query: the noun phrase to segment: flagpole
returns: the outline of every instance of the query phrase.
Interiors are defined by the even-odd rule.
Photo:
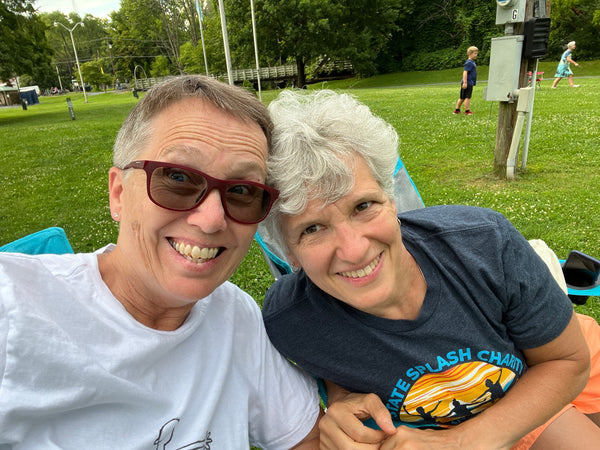
[[[199,25],[200,29],[202,46],[204,59],[206,75],[209,76],[209,72],[206,53],[204,40],[203,31],[202,21],[203,19],[202,10],[200,4],[200,0],[197,0],[196,4],[197,6],[197,10],[199,17]]]
[[[256,31],[254,11],[253,0],[250,0],[251,10],[252,25],[254,45],[255,55],[257,74],[257,79],[259,99],[262,101],[261,90],[260,69],[259,64],[259,60],[257,44]]]
[[[228,81],[230,85],[234,85],[232,70],[230,52],[228,38],[226,22],[223,0],[219,0],[219,8],[221,21],[223,40],[226,62],[228,77]]]

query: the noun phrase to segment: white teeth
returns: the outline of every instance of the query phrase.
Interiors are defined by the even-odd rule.
[[[381,256],[377,256],[377,258],[370,263],[370,264],[363,268],[356,271],[344,272],[340,272],[340,275],[350,278],[358,278],[370,275],[379,262]]]
[[[203,262],[215,258],[217,254],[219,249],[215,247],[211,248],[193,246],[189,244],[185,244],[180,242],[170,241],[170,242],[174,249],[183,256],[190,261],[195,262]]]
[[[202,251],[199,247],[195,246],[194,246],[191,252],[191,254],[192,258],[197,259],[201,257]],[[187,246],[186,249],[187,251]]]

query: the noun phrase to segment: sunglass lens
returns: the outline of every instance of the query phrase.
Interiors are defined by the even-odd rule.
[[[150,186],[150,197],[157,203],[164,207],[175,210],[186,210],[192,208],[199,203],[206,191],[207,183],[206,179],[199,174],[181,168],[165,167],[158,167],[153,171]]]
[[[236,220],[249,223],[257,222],[263,219],[266,213],[267,208],[270,203],[270,193],[258,186],[246,184],[233,184],[226,189],[225,198],[227,212]]]

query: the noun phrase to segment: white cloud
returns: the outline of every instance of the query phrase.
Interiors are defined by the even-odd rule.
[[[80,0],[37,0],[35,6],[39,11],[47,13],[52,12],[57,10],[62,12],[67,15],[72,12],[76,12],[82,17],[86,14],[90,14],[96,17],[103,17],[108,18],[110,12],[118,10],[120,7],[120,0],[88,0],[84,1]]]

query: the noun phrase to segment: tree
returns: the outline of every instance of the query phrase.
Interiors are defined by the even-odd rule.
[[[298,70],[297,84],[302,87],[306,82],[306,66],[316,61],[335,59],[352,61],[358,73],[367,75],[376,71],[374,62],[391,37],[391,33],[395,29],[400,0],[256,0],[254,4],[260,57],[269,63],[294,62]],[[252,65],[253,47],[249,0],[226,3],[228,27],[232,49],[232,59],[240,65]]]
[[[336,49],[330,49],[328,55],[339,60],[351,60],[357,74],[363,76],[370,76],[378,73],[379,69],[377,62],[388,46],[398,28],[398,21],[403,12],[402,0],[345,0],[340,2],[341,10],[341,23],[337,26]]]
[[[184,69],[180,54],[181,48],[186,42],[191,42],[193,46],[197,45],[199,31],[194,0],[122,0],[120,10],[111,14],[111,35],[114,53],[121,59],[117,64],[117,72],[132,75],[136,66],[141,66],[149,74],[154,59],[161,56],[167,58],[169,71],[183,73]],[[164,62],[160,66],[164,68]]]
[[[166,47],[166,53],[171,56],[171,61],[176,65],[180,74],[184,74],[180,59],[180,47],[182,44],[184,20],[184,15],[182,11],[182,6],[179,1],[167,0],[159,0],[160,10],[160,16],[163,35],[167,38],[162,42]]]
[[[191,42],[187,42],[181,46],[180,51],[181,57],[181,61],[183,69],[186,73],[204,73],[205,71],[204,58],[202,49],[200,45],[193,46]]]
[[[495,24],[496,2],[485,0],[423,0],[413,4],[400,16],[398,24],[401,35],[394,35],[393,57],[403,70],[433,70],[457,67],[463,64],[466,57],[466,49],[473,44],[480,49],[478,64],[486,64],[489,58],[491,38],[502,34],[502,29]]]
[[[90,84],[99,90],[108,85],[112,86],[113,78],[110,74],[104,73],[103,65],[105,65],[104,61],[100,59],[91,61],[85,63],[81,65],[82,74],[85,82]]]
[[[31,0],[1,0],[0,5],[0,78],[9,79],[16,75],[27,74],[34,76],[42,70],[48,69],[52,51],[48,46],[44,32],[46,27],[36,14]]]
[[[577,41],[577,59],[591,59],[598,56],[598,49],[600,49],[600,2],[597,0],[555,0],[552,2],[551,17],[551,29],[549,43],[549,54],[557,59],[566,48],[566,44],[570,41]]]
[[[160,77],[170,75],[169,65],[168,58],[161,56],[155,58],[151,65],[150,74],[151,77]]]
[[[112,73],[109,57],[107,21],[87,14],[82,19],[77,13],[70,13],[68,16],[59,11],[41,14],[40,17],[47,25],[46,35],[49,45],[54,51],[52,65],[63,79],[72,80],[78,78],[73,45],[69,31],[57,23],[62,24],[69,29],[73,29],[77,23],[83,23],[72,30],[79,61],[83,68],[84,63],[101,59],[104,65],[102,69],[107,73]],[[55,71],[52,75],[52,85],[56,85],[56,74]]]

